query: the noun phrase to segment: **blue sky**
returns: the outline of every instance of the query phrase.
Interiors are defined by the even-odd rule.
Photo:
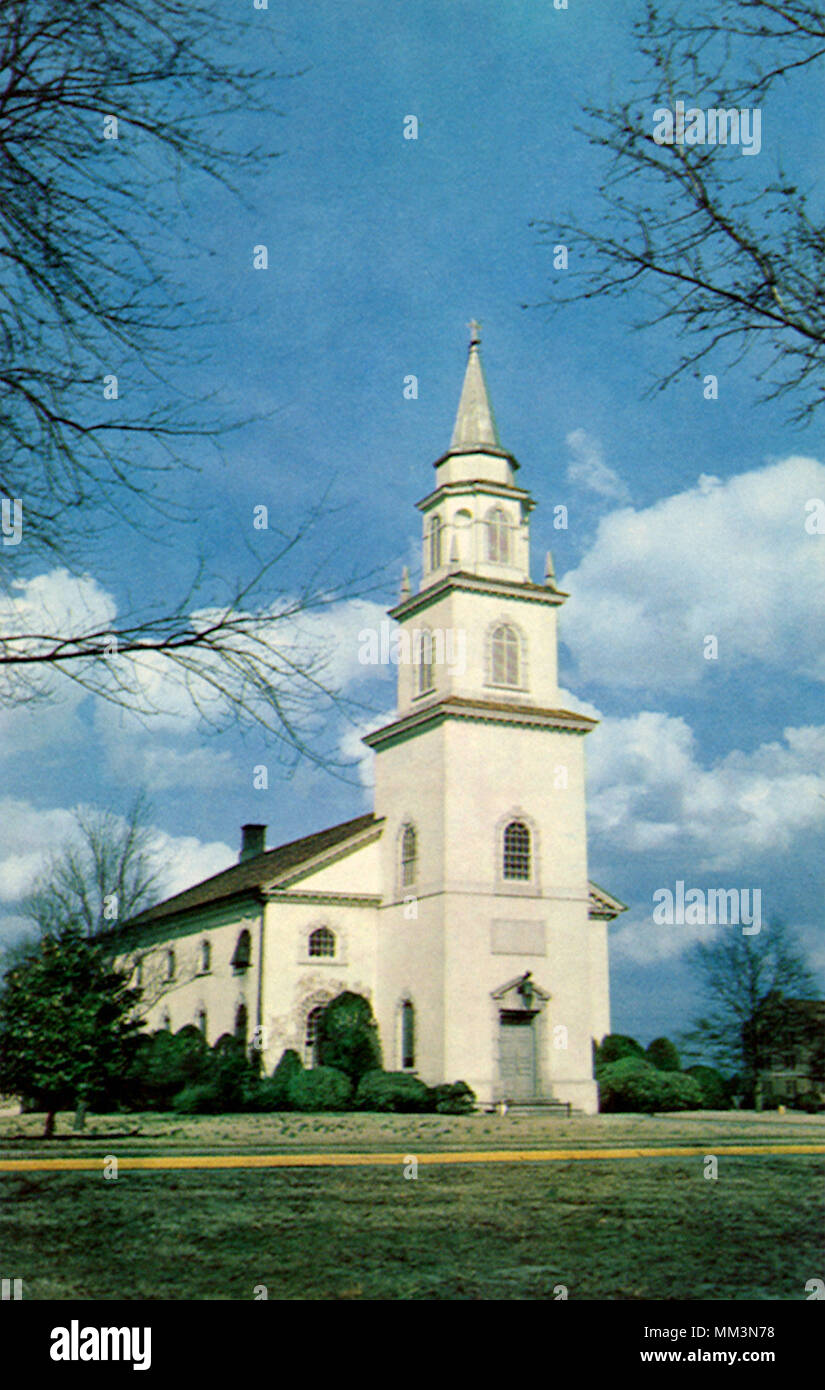
[[[173,484],[194,523],[173,537],[160,525],[151,543],[124,530],[93,554],[75,601],[122,607],[176,590],[200,549],[227,575],[243,569],[251,508],[262,503],[288,528],[328,489],[336,507],[316,537],[331,583],[356,563],[381,573],[369,602],[384,608],[395,599],[400,568],[415,557],[420,526],[414,503],[431,487],[431,462],[446,448],[460,388],[470,316],[483,322],[485,367],[502,440],[522,462],[521,479],[539,502],[533,525],[534,578],[549,545],[571,599],[562,616],[561,683],[604,720],[589,742],[591,875],[631,905],[622,926],[613,929],[613,1028],[647,1039],[682,1027],[696,1002],[682,958],[691,930],[651,926],[652,891],[661,886],[762,887],[764,913],[798,926],[821,969],[822,831],[824,822],[821,616],[823,538],[804,533],[802,507],[825,488],[821,434],[788,426],[784,406],[759,404],[753,362],[706,364],[720,376],[719,400],[705,401],[699,375],[650,398],[644,393],[675,351],[668,326],[633,333],[634,303],[604,302],[549,312],[552,261],[533,221],[596,216],[602,165],[576,130],[582,103],[624,91],[635,64],[630,27],[639,3],[502,4],[485,0],[360,0],[299,7],[272,2],[256,19],[290,77],[277,85],[278,118],[243,122],[250,145],[261,140],[281,156],[244,190],[244,202],[191,178],[170,259],[216,320],[181,342],[180,382],[194,393],[214,392],[228,410],[265,417],[228,437],[222,461],[205,449],[200,474]],[[14,903],[79,801],[123,810],[138,785],[151,795],[159,841],[175,866],[175,888],[224,866],[235,854],[241,821],[267,821],[271,845],[361,812],[370,800],[356,773],[346,782],[304,765],[287,778],[263,735],[212,737],[185,712],[144,729],[59,684],[51,711],[1,715],[0,898],[7,936],[19,928]],[[814,180],[822,149],[823,103],[803,81],[794,102],[782,92],[764,110],[762,152],[748,174],[769,179],[779,156],[799,180]],[[333,662],[365,720],[393,706],[390,678],[366,680],[353,655],[365,608],[350,607],[324,630]],[[44,603],[73,595],[44,570],[38,573]],[[341,722],[328,730],[332,744],[353,750],[357,731]],[[251,791],[251,767],[268,763],[270,790]],[[252,245],[268,246],[269,270],[252,271]],[[719,635],[719,659],[703,659],[703,634]],[[311,554],[283,571],[285,588],[296,584]],[[555,504],[569,507],[569,529],[553,530]],[[402,398],[407,373],[419,377],[418,400]],[[404,116],[418,117],[418,140],[403,139]]]

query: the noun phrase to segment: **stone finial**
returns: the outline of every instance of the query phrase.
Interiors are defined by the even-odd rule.
[[[552,553],[549,549],[546,553],[545,570],[545,584],[551,587],[555,587],[555,574]]]
[[[408,568],[403,566],[400,590],[400,600],[403,601],[409,597],[411,592],[411,587]]]

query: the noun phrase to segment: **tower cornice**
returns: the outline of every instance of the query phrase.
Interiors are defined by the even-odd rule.
[[[407,715],[365,736],[362,741],[368,746],[377,750],[391,743],[400,741],[451,719],[523,727],[545,728],[583,735],[595,728],[599,721],[572,711],[537,708],[525,704],[480,700],[452,696],[434,702]]]
[[[478,593],[532,603],[560,606],[569,596],[566,592],[529,582],[492,579],[459,571],[452,571],[436,582],[388,610],[389,616],[398,620],[425,609],[449,592],[454,590]]]
[[[416,508],[425,513],[432,507],[439,504],[446,496],[462,495],[475,490],[482,491],[486,494],[504,497],[523,502],[528,512],[537,505],[528,491],[510,484],[477,478],[470,480],[460,480],[442,484],[416,503]]]

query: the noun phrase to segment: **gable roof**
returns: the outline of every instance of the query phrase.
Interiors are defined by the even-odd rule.
[[[145,925],[181,913],[244,894],[256,894],[286,873],[308,863],[326,851],[342,845],[383,820],[371,812],[354,819],[250,857],[138,914],[123,924],[124,928]]]
[[[353,819],[250,857],[136,915],[121,925],[121,931],[154,923],[199,908],[209,906],[240,896],[260,896],[266,888],[330,851],[345,846],[368,830],[382,826],[384,818],[367,813]],[[592,919],[611,920],[627,909],[625,904],[590,881],[589,890],[588,916]]]

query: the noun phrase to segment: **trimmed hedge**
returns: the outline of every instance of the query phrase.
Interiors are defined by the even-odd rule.
[[[408,1073],[371,1070],[362,1077],[355,1096],[355,1107],[360,1110],[383,1112],[420,1113],[434,1109],[434,1098],[429,1088],[418,1078]]]
[[[352,1092],[351,1080],[342,1072],[329,1066],[319,1066],[294,1075],[287,1089],[287,1099],[292,1109],[305,1112],[340,1111],[349,1109]]]
[[[599,1073],[600,1108],[601,1112],[648,1113],[701,1108],[703,1103],[700,1087],[694,1078],[681,1073],[661,1072],[641,1057],[627,1056],[620,1060],[600,1068]]]

